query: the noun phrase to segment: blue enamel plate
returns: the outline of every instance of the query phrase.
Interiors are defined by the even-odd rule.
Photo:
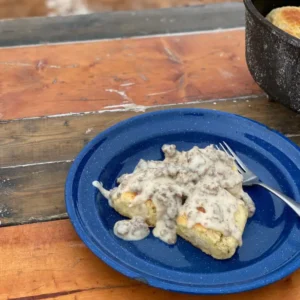
[[[203,147],[225,141],[232,147],[246,164],[258,175],[261,180],[300,202],[300,152],[298,147],[282,135],[254,121],[235,115],[216,111],[197,109],[175,109],[143,114],[119,123],[96,136],[80,153],[71,167],[66,184],[66,205],[69,216],[77,232],[83,241],[99,258],[118,271],[129,277],[142,281],[159,288],[186,293],[201,294],[222,294],[239,292],[261,287],[285,277],[300,267],[300,221],[294,212],[279,199],[260,187],[251,187],[246,189],[256,204],[256,214],[248,221],[243,237],[243,244],[232,259],[221,261],[215,260],[179,237],[175,246],[169,246],[150,234],[145,240],[130,242],[119,239],[112,233],[115,222],[124,218],[112,209],[107,202],[91,184],[95,179],[103,182],[105,188],[110,189],[116,186],[116,180],[121,174],[132,172],[140,159],[151,160],[164,159],[160,148],[164,144],[175,144],[180,151],[189,149],[195,145]]]

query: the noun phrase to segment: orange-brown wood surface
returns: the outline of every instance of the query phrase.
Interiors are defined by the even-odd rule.
[[[262,93],[251,77],[245,63],[245,38],[243,30],[227,30],[222,32],[162,37],[106,41],[72,44],[17,48],[8,48],[0,49],[0,119],[8,119],[50,115],[64,113],[90,111],[129,107],[127,105],[148,105],[166,104],[223,98],[229,98]]]
[[[68,299],[77,300],[87,299],[91,300],[98,299],[162,300],[169,297],[175,300],[191,299],[204,300],[236,300],[240,299],[249,300],[255,299],[262,300],[298,300],[300,296],[299,284],[300,280],[300,272],[296,272],[291,276],[277,283],[259,290],[236,295],[210,297],[206,296],[191,296],[172,293],[149,287],[141,283],[129,279],[115,271],[102,262],[89,251],[78,238],[68,219],[50,222],[2,228],[0,236],[1,257],[0,282],[1,299],[37,300],[42,299]]]

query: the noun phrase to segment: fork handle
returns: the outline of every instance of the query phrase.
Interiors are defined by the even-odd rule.
[[[256,183],[256,184],[263,187],[278,197],[282,200],[296,212],[299,217],[300,215],[300,204],[295,201],[282,193],[263,183],[259,182]]]

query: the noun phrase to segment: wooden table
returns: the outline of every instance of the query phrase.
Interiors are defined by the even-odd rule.
[[[178,7],[198,5],[206,3],[211,3],[226,2],[226,0],[143,0],[139,1],[127,0],[87,0],[83,1],[81,0],[73,1],[73,5],[69,6],[62,5],[58,5],[54,8],[49,9],[49,1],[45,0],[0,0],[0,19],[7,18],[20,18],[38,16],[47,16],[49,13],[57,15],[64,14],[71,14],[78,13],[78,11],[82,11],[81,7],[84,5],[88,11],[92,12],[108,11],[141,10],[159,8]],[[243,0],[227,0],[227,2],[232,1],[240,2]],[[64,0],[62,1],[55,1],[58,3],[67,2]]]
[[[149,111],[178,107],[194,107],[215,109],[239,114],[263,123],[283,133],[299,144],[300,140],[300,116],[279,104],[269,101],[251,78],[245,63],[245,34],[243,28],[230,29],[137,38],[115,39],[34,46],[9,47],[0,49],[0,274],[0,299],[38,300],[43,299],[145,299],[163,299],[168,296],[174,299],[262,299],[267,300],[300,299],[300,271],[270,286],[240,295],[213,297],[182,295],[156,289],[129,279],[110,268],[91,253],[77,236],[67,217],[64,202],[64,183],[69,168],[74,158],[84,145],[102,130],[124,119]]]

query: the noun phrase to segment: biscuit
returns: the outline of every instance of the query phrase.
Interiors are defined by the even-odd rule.
[[[190,228],[187,227],[187,219],[186,215],[180,215],[177,219],[177,234],[207,254],[217,259],[221,260],[231,258],[239,245],[239,241],[231,236],[225,236],[220,232],[210,229],[205,228],[201,224],[197,224]],[[123,216],[130,218],[137,216],[143,216],[149,226],[153,227],[156,223],[156,208],[151,200],[146,201],[145,203],[134,206],[130,206],[136,195],[130,192],[122,193],[119,198],[114,199],[113,204],[114,209]],[[248,209],[244,203],[240,202],[238,206],[238,209],[235,214],[235,220],[238,228],[243,232],[248,218]]]
[[[231,258],[234,254],[236,250],[239,245],[239,241],[231,236],[224,236],[222,233],[215,230],[205,228],[201,224],[197,224],[190,228],[187,227],[187,215],[180,215],[177,219],[177,234],[194,245],[196,247],[200,249],[205,253],[212,256],[216,259],[222,260]],[[245,203],[239,203],[238,208],[235,214],[235,218],[236,224],[240,231],[243,232],[248,218],[248,210],[244,204]]]
[[[268,14],[266,18],[273,24],[282,30],[295,37],[300,39],[300,7],[286,6],[287,7],[278,8],[274,9]]]

